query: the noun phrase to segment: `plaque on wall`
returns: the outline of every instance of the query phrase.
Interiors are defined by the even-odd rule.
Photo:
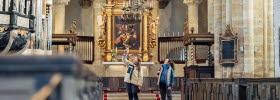
[[[227,26],[226,30],[224,34],[220,34],[219,41],[220,48],[219,49],[220,53],[219,56],[219,60],[220,58],[219,63],[223,66],[228,67],[232,67],[236,64],[234,63],[238,63],[237,57],[237,53],[238,39],[237,34],[234,35],[232,29],[231,30],[230,26]]]

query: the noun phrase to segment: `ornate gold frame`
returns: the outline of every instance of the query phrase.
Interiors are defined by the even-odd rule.
[[[105,50],[104,54],[102,54],[104,57],[104,61],[108,61],[108,62],[112,61],[112,52],[114,44],[113,45],[114,27],[114,16],[117,15],[121,15],[122,11],[122,3],[116,2],[112,2],[112,0],[108,0],[107,3],[108,4],[105,4],[101,15],[103,16],[102,19],[102,24],[100,27],[102,31],[101,30],[101,35],[98,41],[98,44],[103,44],[99,46],[105,47],[104,48]],[[137,55],[141,57],[143,62],[147,62],[150,60],[149,57],[152,56],[151,53],[150,48],[152,48],[157,45],[157,43],[155,37],[157,37],[158,22],[158,18],[156,19],[152,19],[152,14],[151,13],[147,14],[143,14],[143,19],[140,25],[140,31],[141,37],[142,37],[140,41],[141,45],[140,44],[141,50],[133,50],[130,55]],[[148,25],[152,23],[154,23],[154,27],[150,27],[152,26]]]

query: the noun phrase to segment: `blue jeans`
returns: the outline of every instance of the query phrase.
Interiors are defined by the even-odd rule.
[[[168,100],[172,100],[172,98],[171,91],[173,90],[168,90],[168,88],[166,84],[167,83],[164,83],[160,82],[159,85],[160,90],[161,100],[166,100],[166,95],[168,99]]]
[[[129,100],[133,100],[134,97],[134,100],[139,100],[138,97],[137,90],[138,92],[138,86],[130,83],[125,83],[129,98]]]

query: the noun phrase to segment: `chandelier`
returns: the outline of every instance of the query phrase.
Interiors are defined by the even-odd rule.
[[[135,23],[140,23],[142,19],[142,14],[144,13],[148,13],[153,9],[152,4],[153,6],[153,2],[152,1],[144,0],[128,0],[128,2],[127,3],[123,2],[123,6],[122,10],[121,21],[127,23],[130,28],[134,26]]]

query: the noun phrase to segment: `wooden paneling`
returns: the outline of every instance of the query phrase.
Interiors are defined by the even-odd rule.
[[[225,79],[182,79],[182,100],[280,100],[280,78],[253,78],[255,79],[249,78],[229,78]]]

